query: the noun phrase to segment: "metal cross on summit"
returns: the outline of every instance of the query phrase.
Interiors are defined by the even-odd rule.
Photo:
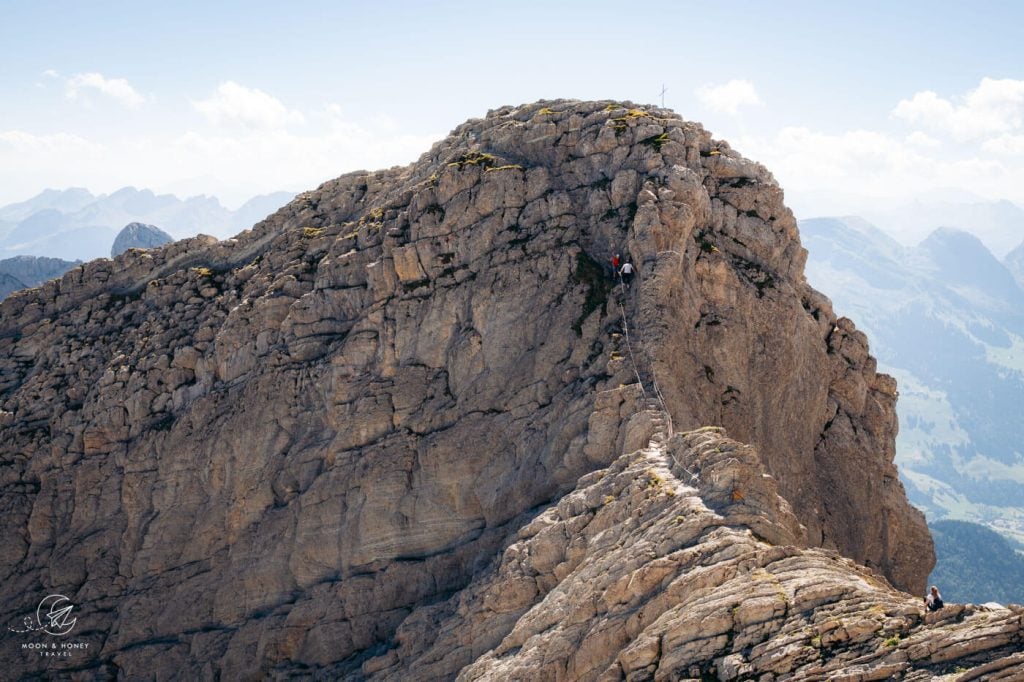
[[[664,96],[667,91],[666,87],[665,86],[663,82],[662,87],[660,94],[661,98],[661,107],[664,108],[665,104]]]

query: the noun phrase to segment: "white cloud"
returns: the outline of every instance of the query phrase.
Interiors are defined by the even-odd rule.
[[[948,134],[959,140],[968,140],[995,134],[1006,133],[1021,127],[1024,120],[1024,81],[1011,79],[992,79],[987,77],[982,79],[978,87],[967,92],[964,96],[946,100],[933,91],[918,92],[910,99],[901,100],[891,113],[896,118],[915,124],[919,124],[931,130]]]
[[[216,93],[206,100],[193,102],[193,106],[215,125],[228,124],[240,124],[249,128],[282,128],[290,124],[301,124],[306,120],[301,112],[288,108],[278,99],[258,89],[245,87],[232,81],[227,81],[219,86]]]
[[[376,126],[369,127],[337,121],[319,135],[298,135],[283,129],[246,132],[238,135],[211,135],[191,130],[175,138],[165,147],[163,158],[184,177],[201,171],[237,185],[246,185],[262,191],[311,188],[342,173],[362,168],[374,169],[413,162],[440,136],[386,133]],[[213,193],[222,192],[218,187],[212,187],[206,191]]]
[[[1007,198],[1020,203],[1024,198],[1024,165],[1019,161],[1024,153],[1024,80],[983,78],[977,86],[959,97],[945,98],[925,90],[899,102],[891,112],[891,118],[916,125],[910,132],[863,130],[827,133],[801,127],[788,127],[771,134],[736,138],[736,148],[770,168],[792,198],[817,193],[848,194],[879,198],[897,198],[916,193],[946,192],[952,187],[988,198]]]
[[[19,130],[0,131],[0,204],[22,200],[48,187],[82,186],[104,172],[108,159],[106,147],[77,135],[61,132],[50,134],[38,135]]]
[[[110,97],[127,107],[132,108],[140,106],[146,100],[123,78],[107,78],[100,73],[90,72],[75,75],[68,79],[66,93],[69,98],[75,99],[81,96],[84,91],[93,90]]]
[[[751,149],[740,148],[741,152],[765,163],[776,175],[788,179],[782,186],[839,187],[860,176],[865,179],[876,177],[883,170],[909,165],[913,153],[893,138],[878,132],[857,130],[836,134],[821,133],[804,127],[785,127],[772,138],[744,140],[741,144]]]
[[[920,131],[914,131],[905,137],[907,143],[915,146],[933,148],[941,145],[940,141]]]
[[[22,154],[76,154],[84,152],[91,153],[101,151],[103,147],[77,135],[61,133],[42,135],[36,135],[18,130],[0,131],[0,151],[7,151]]]
[[[44,71],[43,70],[42,75],[49,78],[55,79],[59,77],[59,73],[52,69],[48,69]]]
[[[741,107],[763,105],[751,81],[734,79],[724,84],[715,86],[705,85],[695,91],[696,96],[702,105],[711,110],[736,115]]]
[[[988,154],[980,154],[972,144],[956,148],[920,146],[897,136],[875,131],[857,130],[834,134],[824,133],[801,127],[788,127],[769,137],[737,137],[734,146],[740,153],[764,163],[774,174],[792,200],[816,192],[846,193],[874,197],[895,197],[953,187],[964,189],[987,197],[1002,197],[1020,201],[1024,184],[1024,170],[1020,164],[1008,165]]]
[[[84,186],[95,192],[108,192],[127,185],[183,191],[211,194],[227,202],[238,204],[258,193],[280,190],[305,190],[352,170],[384,168],[415,161],[441,134],[418,135],[389,130],[386,125],[373,122],[357,124],[342,118],[338,110],[330,117],[317,117],[315,130],[300,135],[286,129],[229,129],[213,133],[202,129],[160,137],[125,137],[103,140],[103,144],[67,133],[36,135],[21,131],[0,131],[0,205],[24,199],[48,187]]]
[[[988,140],[982,146],[984,151],[991,153],[1009,156],[1020,155],[1024,155],[1024,135],[1004,135]]]

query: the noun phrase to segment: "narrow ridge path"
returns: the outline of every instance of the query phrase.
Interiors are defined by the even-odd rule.
[[[616,275],[619,283],[612,289],[615,301],[620,313],[622,328],[622,334],[612,333],[613,348],[612,359],[623,357],[622,347],[624,343],[625,356],[641,390],[642,411],[648,412],[653,429],[646,450],[652,454],[663,456],[669,454],[677,468],[686,472],[690,479],[686,483],[691,484],[698,480],[698,475],[686,469],[670,451],[666,452],[666,445],[674,434],[672,418],[657,381],[648,351],[643,347],[639,338],[632,338],[626,308],[627,302],[626,298],[627,286],[620,275]]]

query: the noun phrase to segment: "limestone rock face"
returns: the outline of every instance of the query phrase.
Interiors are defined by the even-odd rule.
[[[715,614],[715,639],[688,653],[662,647],[713,626],[678,622],[703,589],[738,590],[731,581],[757,567],[776,577],[804,566],[909,603],[883,582],[919,593],[935,559],[923,517],[907,504],[893,465],[896,382],[876,372],[865,338],[802,279],[804,256],[793,219],[770,173],[669,111],[615,103],[557,101],[497,110],[462,125],[410,167],[346,175],[303,195],[234,239],[195,238],[84,264],[37,290],[16,293],[0,304],[0,436],[3,472],[0,569],[4,614],[30,613],[47,593],[66,594],[77,606],[89,654],[48,664],[109,675],[239,679],[324,671],[331,676],[488,675],[572,679],[699,667],[727,652],[729,614]],[[648,615],[669,620],[648,633],[624,604],[639,604],[687,566],[708,571],[660,597]],[[758,634],[782,632],[792,613],[766,591],[743,623],[770,622]],[[566,621],[558,610],[520,620],[562,584],[575,614]],[[654,498],[671,503],[664,541],[644,540]],[[619,288],[603,266],[618,251],[638,268],[633,285]],[[637,488],[626,483],[644,457],[668,457]],[[697,435],[670,441],[674,432],[723,425],[737,442]],[[39,663],[0,651],[14,674],[34,674]],[[769,669],[746,654],[721,670]],[[702,556],[662,561],[690,547]],[[556,615],[565,636],[546,636]],[[572,653],[595,626],[587,651]],[[597,623],[609,608],[621,616]]]
[[[137,222],[128,223],[117,235],[111,249],[111,257],[114,258],[130,248],[136,248],[145,249],[154,248],[173,241],[173,237],[156,226]]]

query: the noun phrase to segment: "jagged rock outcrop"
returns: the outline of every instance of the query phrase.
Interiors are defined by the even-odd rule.
[[[637,561],[666,576],[704,559],[662,564],[656,552],[707,546],[709,552],[744,553],[770,573],[789,556],[799,566],[834,565],[838,582],[876,575],[828,555],[832,549],[918,593],[934,560],[924,518],[907,504],[893,465],[896,382],[876,372],[864,336],[806,284],[795,221],[770,173],[669,111],[620,104],[558,101],[498,110],[462,125],[410,167],[343,176],[307,193],[233,240],[200,237],[85,264],[38,290],[16,294],[0,304],[0,436],[3,446],[2,533],[9,549],[0,558],[4,613],[31,612],[46,590],[68,595],[78,606],[91,652],[67,665],[99,673],[233,679],[274,675],[400,675],[451,642],[426,638],[416,623],[449,623],[467,676],[499,675],[515,647],[487,652],[514,634],[535,632],[521,613],[562,582],[567,593],[596,595],[586,576],[613,578],[630,563],[613,560],[581,519],[548,540],[542,580],[513,570],[495,584],[498,619],[473,620],[483,606],[467,595],[463,620],[447,620],[453,599],[487,589],[484,574],[504,571],[503,557],[561,516],[581,476],[581,491],[607,466],[617,480],[651,443],[674,453],[698,478],[697,494],[676,489],[680,532]],[[745,446],[723,441],[736,463],[667,440],[672,432],[720,425]],[[611,632],[580,676],[608,668],[643,629]],[[632,287],[616,289],[602,263],[617,250],[639,269]],[[565,637],[537,649],[553,679],[566,676]],[[707,587],[734,575],[710,562]],[[728,506],[735,528],[709,520]],[[3,650],[15,672],[37,670]],[[647,504],[630,492],[620,514]],[[708,645],[697,668],[726,650]],[[667,671],[683,666],[665,649]],[[673,592],[654,608],[672,611]],[[747,655],[736,667],[762,665]],[[507,670],[532,668],[526,657]]]
[[[136,222],[132,222],[126,225],[116,236],[111,249],[111,256],[113,259],[130,248],[151,249],[174,241],[173,236],[153,225]]]

